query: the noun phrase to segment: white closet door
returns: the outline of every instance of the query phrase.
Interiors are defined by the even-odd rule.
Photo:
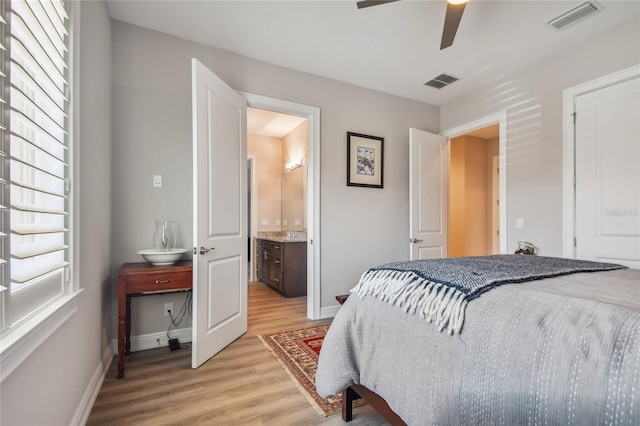
[[[576,233],[576,258],[618,263],[640,269],[640,78],[634,79],[576,97],[576,138],[575,153],[576,175],[576,215],[575,219]]]

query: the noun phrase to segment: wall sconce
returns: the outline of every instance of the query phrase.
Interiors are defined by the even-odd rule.
[[[295,161],[294,161],[286,163],[285,167],[287,171],[292,171],[302,166],[301,161],[299,160]]]

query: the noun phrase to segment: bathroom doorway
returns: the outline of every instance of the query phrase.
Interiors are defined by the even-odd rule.
[[[270,179],[280,180],[280,185],[274,184],[266,186],[267,191],[282,191],[282,174],[286,171],[294,170],[305,175],[303,211],[290,219],[282,216],[282,192],[280,196],[280,217],[274,215],[263,217],[256,195],[260,194],[258,178],[264,161],[269,154],[259,155],[254,153],[251,212],[250,217],[251,238],[250,243],[253,263],[251,267],[255,278],[256,255],[255,238],[259,232],[268,231],[271,227],[286,233],[283,223],[287,219],[287,226],[297,226],[298,233],[306,228],[305,239],[306,257],[307,261],[306,272],[307,317],[312,320],[321,319],[320,296],[320,252],[321,240],[319,232],[320,226],[320,108],[249,93],[242,93],[246,98],[249,108],[248,115],[256,111],[261,114],[265,112],[281,114],[287,120],[298,121],[297,126],[293,125],[288,134],[293,138],[292,132],[299,136],[306,133],[306,148],[300,149],[298,144],[288,141],[280,160],[278,171]],[[270,126],[265,121],[254,125],[248,133],[261,134]],[[278,210],[278,204],[270,200],[267,210]],[[279,219],[280,228],[276,227]],[[262,131],[256,130],[262,126]],[[299,234],[295,238],[302,238]]]
[[[253,246],[256,237],[283,237],[293,232],[306,233],[307,185],[308,120],[306,118],[252,107],[247,107],[247,147],[249,178],[249,203],[248,225],[250,239],[249,244],[249,281],[257,281],[255,256],[256,250]]]

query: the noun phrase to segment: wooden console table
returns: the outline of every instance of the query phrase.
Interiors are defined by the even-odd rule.
[[[172,265],[162,266],[155,266],[147,262],[135,263],[126,263],[117,271],[119,284],[118,291],[118,378],[124,378],[125,354],[130,354],[131,310],[131,296],[138,296],[149,295],[192,290],[192,260],[178,262]]]
[[[343,295],[339,295],[335,296],[336,300],[338,301],[340,305],[343,305],[347,299],[350,295],[351,294],[341,294]]]

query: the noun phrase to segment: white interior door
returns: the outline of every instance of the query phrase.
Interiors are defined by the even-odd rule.
[[[247,331],[247,203],[246,100],[228,86],[197,60],[192,59],[193,160],[194,234],[193,239],[195,247],[193,260],[194,292],[192,335],[192,367],[196,368]]]
[[[575,230],[576,258],[619,263],[640,269],[640,77],[575,97],[576,124],[575,129]]]
[[[448,251],[448,139],[442,136],[411,128],[410,133],[410,258],[413,260],[448,257]]]

